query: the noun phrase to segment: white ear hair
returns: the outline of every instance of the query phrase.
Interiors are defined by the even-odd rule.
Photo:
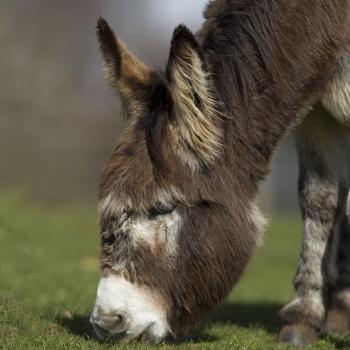
[[[168,66],[168,73],[172,94],[175,102],[176,114],[176,118],[172,126],[173,133],[181,147],[190,147],[192,152],[206,163],[212,162],[221,150],[221,132],[218,126],[218,117],[219,113],[216,107],[216,102],[211,93],[209,75],[205,67],[205,63],[199,45],[191,32],[185,26],[179,26],[175,31],[173,37]]]

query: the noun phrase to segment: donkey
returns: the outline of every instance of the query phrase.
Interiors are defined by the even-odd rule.
[[[164,72],[151,69],[132,54],[114,34],[104,19],[98,21],[97,32],[105,65],[104,71],[108,82],[120,94],[125,115],[130,121],[105,167],[100,184],[101,274],[96,300],[90,319],[97,336],[103,339],[110,336],[120,339],[139,339],[151,343],[159,343],[169,335],[177,336],[199,321],[208,310],[224,300],[240,277],[262,238],[264,220],[257,206],[258,187],[269,171],[269,166],[281,138],[289,131],[294,131],[300,160],[299,196],[304,222],[302,251],[294,284],[297,297],[280,312],[284,323],[279,339],[297,345],[307,345],[317,340],[329,312],[328,329],[349,331],[350,309],[350,265],[348,225],[345,212],[349,183],[348,155],[350,114],[350,62],[349,47],[350,0],[214,0],[208,4],[202,29],[195,35],[183,25],[178,26],[173,34],[168,62]]]

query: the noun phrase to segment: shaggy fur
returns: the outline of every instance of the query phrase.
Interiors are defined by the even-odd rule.
[[[186,147],[190,147],[193,154],[192,159],[187,163],[193,168],[198,165],[196,159],[198,156],[206,163],[212,162],[219,154],[221,146],[221,136],[222,132],[215,123],[215,119],[220,116],[216,101],[212,95],[210,84],[209,75],[206,65],[204,53],[197,42],[185,26],[179,26],[175,31],[173,37],[167,71],[171,90],[177,108],[176,113],[177,117],[176,122],[170,125],[172,132],[172,137],[181,148],[176,150],[181,159],[186,153],[188,160],[188,155],[186,151]]]
[[[103,275],[116,274],[155,290],[166,300],[168,320],[173,334],[177,334],[200,319],[204,313],[224,299],[243,272],[255,249],[261,220],[257,220],[256,199],[259,184],[265,177],[277,145],[285,133],[302,120],[315,102],[321,97],[346,46],[349,35],[349,0],[324,1],[320,0],[217,0],[210,3],[205,13],[206,21],[196,37],[182,25],[176,29],[172,40],[169,62],[165,73],[153,71],[138,62],[123,46],[103,20],[98,21],[98,35],[110,78],[121,94],[131,119],[103,173],[100,188],[100,215],[102,248],[101,265]],[[123,225],[124,221],[142,216],[163,215],[173,210],[181,217],[181,227],[176,237],[178,250],[175,256],[162,253],[163,249],[151,249],[148,244],[134,246],[129,231]]]

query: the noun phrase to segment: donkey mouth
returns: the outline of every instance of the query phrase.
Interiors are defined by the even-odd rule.
[[[108,331],[107,331],[101,327],[96,323],[91,323],[95,334],[99,340],[103,342],[108,340],[110,336]]]
[[[104,320],[102,319],[100,320],[92,316],[90,318],[90,322],[96,335],[99,340],[104,342],[108,340],[111,340],[120,341],[126,337],[127,326],[125,322],[120,322],[116,320],[115,321],[112,325]]]
[[[106,330],[97,324],[95,323],[96,324],[92,324],[93,329],[99,341],[104,342],[110,341],[111,342],[121,342],[127,340],[131,340],[125,331],[120,333],[114,333]]]
[[[115,343],[132,341],[133,340],[139,340],[143,343],[151,345],[156,345],[163,341],[165,337],[161,337],[157,335],[152,332],[152,328],[153,324],[152,324],[145,328],[141,331],[139,330],[136,332],[125,331],[116,333],[112,331],[108,331],[96,323],[92,323],[93,329],[98,339],[102,342],[109,341]]]

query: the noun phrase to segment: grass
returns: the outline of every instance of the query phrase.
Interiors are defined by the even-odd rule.
[[[43,208],[35,208],[29,203],[15,196],[3,194],[0,203],[0,349],[51,349],[149,349],[150,347],[139,343],[119,344],[99,343],[92,334],[88,321],[88,315],[94,300],[97,283],[99,278],[98,267],[99,244],[95,209],[74,209],[58,210]],[[194,331],[187,337],[178,341],[160,345],[158,349],[238,349],[243,350],[288,349],[288,347],[277,342],[276,337],[279,327],[277,312],[293,295],[291,283],[297,261],[300,236],[300,221],[280,218],[272,220],[265,242],[240,283],[226,302],[211,313],[200,328]],[[312,349],[350,349],[350,340],[337,338],[326,338],[318,342]]]

